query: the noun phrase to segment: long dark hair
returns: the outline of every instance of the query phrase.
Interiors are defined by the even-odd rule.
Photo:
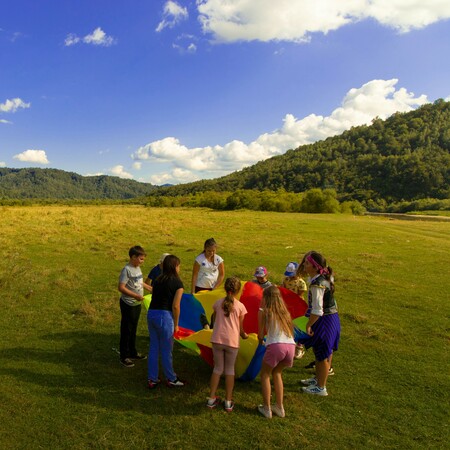
[[[235,277],[231,277],[226,279],[224,286],[226,292],[226,296],[222,304],[222,308],[226,317],[228,318],[234,307],[234,296],[240,291],[241,287],[241,283],[239,278]]]
[[[163,263],[162,274],[157,278],[158,282],[164,282],[172,278],[179,278],[179,275],[176,269],[180,264],[180,260],[177,256],[173,255],[169,255],[164,258]]]

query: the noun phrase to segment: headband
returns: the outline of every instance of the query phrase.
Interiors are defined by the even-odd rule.
[[[323,267],[313,259],[311,255],[308,255],[306,258],[318,271],[321,275],[325,274],[329,274],[329,272],[327,268]]]

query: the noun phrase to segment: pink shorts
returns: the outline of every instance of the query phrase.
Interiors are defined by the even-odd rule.
[[[277,343],[273,343],[266,347],[265,354],[262,361],[274,369],[278,364],[282,363],[285,367],[292,367],[295,351],[295,344]]]

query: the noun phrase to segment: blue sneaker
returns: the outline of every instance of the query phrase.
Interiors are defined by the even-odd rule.
[[[322,396],[328,396],[327,390],[326,387],[322,388],[316,385],[311,385],[307,387],[302,387],[303,392],[310,394]]]

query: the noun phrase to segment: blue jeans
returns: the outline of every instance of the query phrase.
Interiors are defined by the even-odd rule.
[[[172,312],[164,310],[153,310],[149,309],[147,316],[147,320],[150,339],[148,362],[148,380],[157,381],[159,372],[159,356],[161,356],[161,361],[165,378],[170,381],[174,381],[177,377],[173,369],[172,355],[174,326]]]

